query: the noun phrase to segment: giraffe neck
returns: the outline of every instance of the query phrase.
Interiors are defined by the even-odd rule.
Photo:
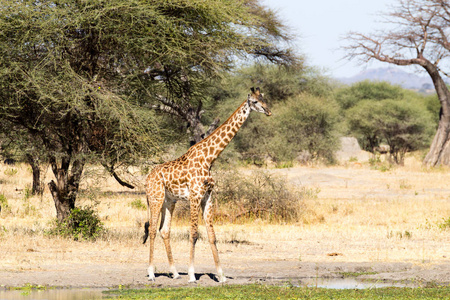
[[[230,142],[236,134],[248,117],[251,110],[249,106],[247,99],[240,106],[225,122],[212,133],[201,142],[193,146],[194,147],[198,146],[198,148],[203,154],[206,159],[206,163],[210,166],[221,153]]]

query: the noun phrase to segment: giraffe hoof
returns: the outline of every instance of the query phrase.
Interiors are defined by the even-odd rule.
[[[227,280],[225,276],[221,276],[220,278],[219,276],[218,282],[221,283],[225,283]]]
[[[173,277],[173,279],[181,279],[181,276],[178,274],[174,274]]]
[[[195,275],[191,275],[190,274],[188,283],[195,283],[196,282],[196,278]]]

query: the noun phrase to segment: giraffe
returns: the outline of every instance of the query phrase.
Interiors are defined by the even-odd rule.
[[[170,242],[170,232],[171,220],[176,202],[180,200],[187,200],[190,204],[190,236],[189,240],[190,254],[188,274],[190,283],[196,281],[194,266],[195,246],[198,236],[199,211],[201,206],[219,282],[225,282],[226,278],[220,265],[215,234],[213,227],[213,210],[211,198],[211,193],[215,183],[210,172],[212,165],[215,160],[230,142],[247,118],[252,110],[262,113],[270,117],[271,113],[264,100],[259,88],[251,88],[251,93],[233,114],[219,127],[203,140],[189,148],[187,152],[176,160],[170,161],[157,166],[151,171],[147,177],[145,186],[147,199],[149,221],[145,225],[144,244],[150,235],[150,246],[148,274],[150,281],[155,281],[154,254],[154,246],[159,216],[161,217],[159,230],[164,242],[169,263],[169,267],[174,279],[180,277],[174,264]]]

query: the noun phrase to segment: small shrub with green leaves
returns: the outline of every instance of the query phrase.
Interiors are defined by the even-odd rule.
[[[0,194],[0,212],[4,212],[9,211],[9,207],[7,199],[3,194]]]
[[[450,230],[450,217],[446,219],[444,218],[441,223],[438,224],[438,227],[442,230]]]
[[[18,172],[18,170],[14,168],[9,168],[5,170],[4,173],[7,176],[11,177],[17,174]]]
[[[56,222],[54,226],[50,231],[50,234],[59,235],[66,237],[73,237],[74,240],[95,240],[100,234],[104,230],[104,226],[100,219],[95,210],[90,207],[86,207],[82,208],[74,208],[71,212],[69,216],[62,222]]]
[[[137,199],[133,200],[130,204],[131,207],[138,210],[145,210],[147,208],[146,204],[141,201],[141,199]]]

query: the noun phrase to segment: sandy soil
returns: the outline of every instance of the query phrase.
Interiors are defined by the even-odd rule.
[[[350,242],[345,246],[334,247],[332,239],[328,241],[300,240],[288,243],[282,241],[277,245],[273,241],[247,244],[219,244],[219,248],[223,249],[220,253],[228,284],[244,284],[258,282],[276,284],[287,282],[300,285],[312,278],[342,278],[350,272],[361,273],[358,279],[368,279],[384,282],[407,282],[423,286],[429,284],[450,284],[450,263],[445,255],[449,251],[448,240],[446,245],[440,244],[441,250],[428,256],[438,257],[440,254],[441,259],[425,260],[408,258],[398,261],[382,258],[378,260],[369,258],[365,262],[364,255],[357,254],[367,247],[358,247],[358,241]],[[188,250],[188,243],[181,243],[183,247],[175,247],[177,265],[182,279],[172,279],[166,272],[168,268],[163,247],[158,247],[156,268],[159,272],[155,283],[147,282],[146,265],[147,248],[139,246],[128,252],[117,253],[115,247],[90,249],[84,245],[75,245],[65,250],[67,259],[58,256],[57,249],[27,250],[34,255],[39,255],[40,251],[49,251],[48,255],[55,255],[54,261],[46,259],[48,264],[35,264],[25,261],[20,261],[20,267],[3,268],[0,272],[0,281],[2,286],[22,286],[27,284],[63,287],[116,287],[120,285],[132,287],[157,286],[218,285],[208,244],[204,241],[199,243],[197,252],[196,269],[198,280],[197,284],[189,284],[187,273],[188,254],[179,252]],[[378,249],[380,256],[389,256],[388,249]],[[106,261],[101,257],[118,256],[117,263],[110,258]],[[377,251],[368,250],[369,257]],[[83,248],[84,253],[73,253]],[[428,247],[423,251],[432,251]]]
[[[325,220],[308,224],[304,222],[292,225],[267,225],[256,222],[249,225],[216,225],[216,232],[219,239],[218,248],[228,284],[244,284],[253,282],[302,284],[311,278],[342,278],[351,272],[360,279],[394,282],[411,282],[418,285],[435,284],[450,284],[450,231],[425,227],[431,215],[437,220],[450,214],[450,192],[448,172],[434,173],[430,179],[423,179],[426,173],[405,169],[401,171],[383,172],[357,167],[315,168],[296,168],[273,171],[282,175],[293,184],[315,189],[318,194],[307,201],[307,207],[317,207],[313,215]],[[26,236],[14,241],[14,236],[8,236],[8,246],[0,250],[0,286],[22,286],[26,284],[68,287],[166,286],[217,285],[211,252],[207,241],[202,239],[197,244],[196,260],[197,284],[187,284],[188,244],[186,238],[173,241],[174,258],[182,279],[174,280],[166,273],[168,269],[166,256],[161,239],[157,238],[156,253],[156,269],[158,273],[155,283],[148,282],[146,274],[148,251],[148,246],[141,245],[137,235],[135,243],[99,241],[95,243],[79,242],[46,238],[41,236]],[[383,216],[376,215],[379,206],[388,205],[393,209],[383,210]],[[187,226],[175,226],[174,232],[186,232]],[[407,207],[412,204],[417,207],[400,212],[399,207]],[[443,181],[441,187],[436,188],[436,180]],[[420,221],[409,222],[412,217]],[[430,212],[421,216],[429,208]]]

